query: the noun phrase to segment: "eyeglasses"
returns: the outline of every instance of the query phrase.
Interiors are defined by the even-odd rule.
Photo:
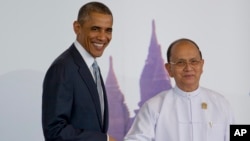
[[[182,68],[186,66],[188,64],[192,66],[196,66],[200,64],[202,60],[193,59],[189,60],[189,62],[185,61],[187,60],[179,60],[175,62],[170,62],[170,64],[172,64],[176,66],[177,67]]]

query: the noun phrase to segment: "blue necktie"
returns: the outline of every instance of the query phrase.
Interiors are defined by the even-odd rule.
[[[97,88],[99,95],[100,104],[101,106],[102,120],[103,122],[104,108],[104,102],[103,95],[103,91],[101,83],[99,68],[97,63],[96,61],[96,59],[92,65],[94,74],[97,87]]]

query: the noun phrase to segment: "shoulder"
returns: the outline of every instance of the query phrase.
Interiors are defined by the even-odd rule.
[[[163,91],[157,94],[148,100],[143,104],[143,107],[147,107],[149,109],[153,111],[159,112],[160,108],[161,110],[162,105],[167,97],[169,97],[171,94],[172,89],[164,91]]]
[[[218,99],[225,100],[224,94],[223,96],[221,93],[220,93],[214,90],[207,88],[203,87],[199,88],[201,89],[201,92],[205,94],[209,97]]]
[[[53,61],[52,65],[56,64],[60,64],[61,63],[66,64],[72,60],[73,58],[72,52],[75,52],[74,46],[71,46],[63,52]]]
[[[137,113],[137,118],[141,119],[140,120],[144,119],[144,121],[146,116],[147,118],[145,119],[152,119],[149,121],[156,121],[158,118],[162,108],[163,102],[164,104],[164,99],[165,99],[169,92],[170,91],[163,91],[159,93],[154,96],[145,102],[139,110],[138,115]]]
[[[219,105],[220,105],[225,108],[228,107],[230,107],[229,101],[225,98],[225,96],[218,92],[207,88],[201,87],[201,92],[209,99],[210,99],[211,102],[216,103]]]
[[[78,53],[79,54],[74,45],[72,44],[70,47],[57,56],[49,67],[49,70],[57,69],[61,70],[66,69],[72,69],[75,64],[75,55],[76,57]]]
[[[46,74],[57,75],[68,72],[69,74],[72,69],[73,69],[75,65],[72,53],[73,50],[74,52],[74,46],[71,46],[63,52],[58,56],[56,57],[49,67],[46,73]]]

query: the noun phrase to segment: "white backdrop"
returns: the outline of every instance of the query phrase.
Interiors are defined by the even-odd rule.
[[[101,0],[111,8],[114,16],[113,39],[110,45],[105,52],[102,58],[98,60],[101,67],[104,78],[106,79],[109,66],[109,56],[113,57],[114,70],[116,74],[121,91],[125,94],[125,98],[132,115],[134,110],[138,108],[137,103],[139,100],[139,79],[147,56],[152,27],[152,20],[155,20],[157,39],[162,48],[162,55],[165,60],[165,53],[169,44],[174,40],[181,37],[186,37],[194,40],[199,44],[205,60],[204,72],[201,81],[201,85],[217,91],[223,94],[231,103],[236,115],[237,122],[241,124],[250,124],[250,114],[249,110],[250,106],[250,33],[250,0],[220,0],[216,1],[204,0],[203,1],[195,0],[187,2],[186,0],[173,1],[163,0],[153,0],[149,1],[141,0]],[[75,40],[75,35],[72,28],[72,23],[76,19],[79,8],[88,1],[84,0],[77,0],[71,1],[67,0],[43,0],[39,1],[29,0],[0,0],[0,92],[1,96],[0,101],[0,141],[22,140],[29,141],[43,141],[41,122],[41,101],[42,83],[44,75],[51,62]]]

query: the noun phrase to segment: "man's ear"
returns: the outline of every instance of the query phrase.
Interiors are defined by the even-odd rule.
[[[75,34],[78,35],[80,34],[81,25],[80,24],[78,21],[74,21],[73,26]]]
[[[202,72],[203,74],[203,66],[205,61],[204,60],[203,58],[201,61]]]
[[[171,64],[167,63],[165,63],[165,68],[167,71],[170,77],[173,77],[173,74],[171,70]]]

